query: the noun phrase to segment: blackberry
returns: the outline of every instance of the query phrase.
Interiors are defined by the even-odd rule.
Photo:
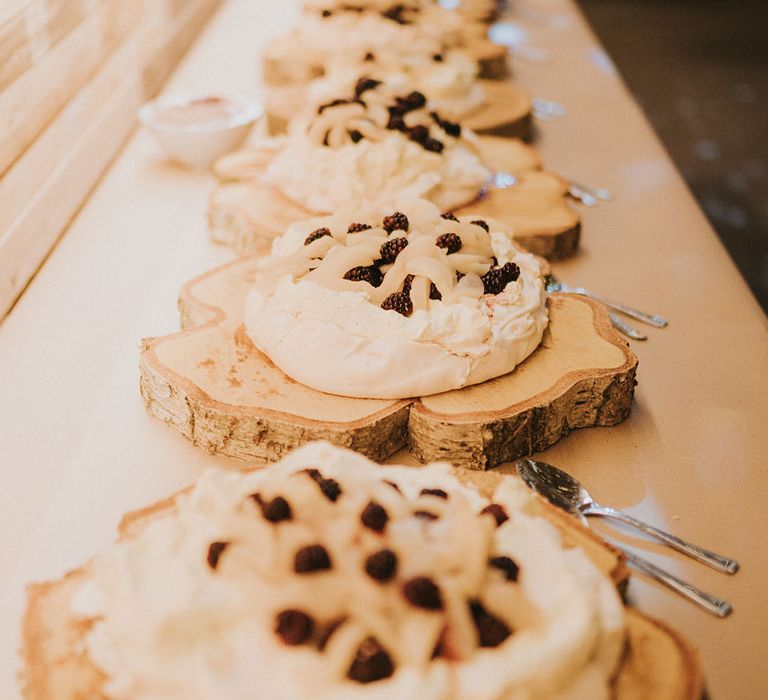
[[[339,484],[336,480],[328,478],[323,478],[317,482],[321,491],[331,502],[335,502],[343,492]]]
[[[505,578],[509,581],[516,582],[518,578],[519,568],[514,560],[507,556],[499,556],[489,559],[489,565],[500,570],[505,573]]]
[[[318,482],[324,478],[319,470],[315,468],[306,468],[300,472],[307,474],[313,481]]]
[[[374,265],[368,266],[357,266],[347,271],[344,276],[344,279],[352,281],[360,281],[367,282],[374,287],[379,287],[384,279],[380,269]]]
[[[367,224],[354,222],[349,225],[346,233],[356,233],[371,229],[373,227]]]
[[[443,604],[442,597],[439,589],[432,579],[422,576],[409,579],[403,586],[403,594],[408,602],[416,607],[428,610],[443,610]]]
[[[381,533],[385,528],[389,519],[388,513],[384,507],[374,501],[370,501],[363,510],[360,517],[362,524],[366,527],[376,532]]]
[[[396,4],[381,13],[383,17],[391,20],[399,24],[404,25],[412,23],[402,14],[405,12],[406,8],[403,4]]]
[[[326,9],[321,12],[321,16],[324,18],[327,18],[333,15],[332,11]]]
[[[436,62],[442,62],[444,59],[443,55],[439,53],[432,55],[432,60]]]
[[[372,554],[366,558],[364,566],[366,574],[375,580],[381,582],[389,581],[395,575],[397,567],[397,556],[391,549],[382,549]]]
[[[385,264],[393,263],[397,257],[408,245],[408,239],[404,237],[395,237],[382,244],[379,252],[382,265]]]
[[[427,140],[429,140],[429,131],[427,127],[423,125],[417,125],[409,129],[408,135],[409,139],[418,143],[422,145],[426,143]]]
[[[357,143],[364,138],[362,133],[358,129],[347,131],[350,138],[353,143]]]
[[[413,91],[405,96],[399,96],[395,98],[397,108],[403,113],[422,108],[426,105],[426,98],[424,94],[418,91]]]
[[[319,571],[328,570],[332,568],[330,557],[325,547],[319,544],[314,544],[302,548],[297,551],[294,558],[294,571],[299,574],[305,574]]]
[[[311,636],[314,628],[314,621],[309,615],[301,611],[293,609],[289,609],[280,612],[276,617],[274,631],[282,640],[286,644],[293,646],[302,644],[308,640]]]
[[[313,231],[308,234],[304,241],[305,246],[310,244],[316,240],[323,237],[332,235],[330,230],[324,226]]]
[[[357,82],[354,89],[354,93],[357,98],[360,98],[362,94],[368,90],[374,89],[380,85],[381,81],[366,77],[361,77]]]
[[[440,217],[446,220],[450,220],[455,222],[459,222],[458,218],[453,214],[449,212],[445,213],[441,213]]]
[[[382,224],[387,233],[391,233],[395,230],[402,230],[406,232],[409,230],[409,221],[406,215],[401,212],[395,212],[391,215],[384,217]]]
[[[434,283],[430,283],[430,287],[429,298],[432,300],[442,300],[442,296],[441,293]]]
[[[422,147],[426,150],[430,152],[441,153],[444,149],[444,144],[440,141],[436,139],[432,138],[428,138],[423,142],[421,143]]]
[[[482,228],[487,232],[489,232],[489,226],[486,221],[482,220],[474,220],[469,223],[479,226]]]
[[[408,274],[404,279],[401,291],[409,295],[411,290],[413,280],[415,276],[413,274]]]
[[[489,514],[493,516],[496,522],[497,527],[501,525],[509,519],[509,517],[501,504],[492,503],[485,507],[480,512],[481,515],[485,514]]]
[[[363,641],[357,650],[347,674],[348,679],[362,683],[374,682],[391,676],[394,672],[394,665],[390,656],[375,638],[369,637]]]
[[[437,497],[446,500],[448,499],[448,495],[446,491],[442,489],[436,488],[424,488],[420,491],[420,495],[429,495]]]
[[[503,291],[507,284],[518,279],[520,272],[518,266],[514,263],[506,263],[501,267],[492,268],[481,277],[484,288],[484,293],[489,294],[497,294]]]
[[[432,119],[444,132],[453,137],[458,138],[461,134],[461,128],[460,124],[443,119],[438,113],[433,111],[430,115]]]
[[[479,637],[479,646],[488,648],[497,647],[502,643],[511,635],[511,631],[507,624],[487,611],[479,601],[475,600],[470,602],[470,609]]]
[[[286,499],[280,495],[267,502],[262,502],[261,505],[263,517],[268,521],[274,523],[292,519],[292,513],[290,505]]]
[[[386,128],[390,130],[394,130],[403,132],[407,130],[404,120],[401,114],[395,113],[390,112],[389,118],[387,123]]]
[[[450,232],[441,235],[436,239],[435,244],[437,247],[445,249],[448,254],[456,253],[462,248],[462,240],[456,233]]]
[[[219,559],[222,554],[229,544],[228,542],[217,541],[211,543],[209,546],[207,556],[207,563],[211,569],[215,570],[217,568]]]
[[[407,317],[411,315],[413,311],[413,304],[408,293],[402,292],[395,292],[386,297],[380,307],[385,310],[393,310]]]

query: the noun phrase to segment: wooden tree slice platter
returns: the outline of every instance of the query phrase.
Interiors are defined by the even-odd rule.
[[[458,119],[462,125],[480,134],[493,134],[509,137],[526,138],[531,134],[532,120],[532,106],[530,98],[524,93],[508,82],[485,80],[477,81],[486,93],[486,100],[484,104]],[[291,119],[302,108],[306,101],[307,86],[303,84],[290,84],[269,89],[265,101],[267,122],[269,133],[273,135],[284,134]]]
[[[541,170],[543,165],[540,155],[537,149],[519,139],[493,135],[484,135],[478,139],[479,152],[482,162],[494,172],[503,172],[518,175],[533,170]]]
[[[568,186],[563,179],[553,173],[530,170],[541,164],[532,149],[516,139],[507,139],[496,136],[479,136],[481,153],[492,153],[490,161],[518,177],[519,183],[505,189],[491,188],[478,199],[458,209],[455,213],[494,218],[512,227],[516,241],[533,253],[549,258],[559,258],[573,253],[578,245],[580,230],[580,216],[567,204]],[[229,246],[240,256],[267,252],[273,238],[283,232],[289,225],[318,215],[299,206],[262,180],[262,176],[275,152],[268,149],[251,148],[231,154],[217,161],[213,172],[224,182],[215,188],[209,199],[208,216],[209,231],[213,241]]]
[[[510,72],[509,59],[509,52],[507,48],[493,42],[486,38],[478,38],[466,47],[462,47],[462,51],[468,54],[479,63],[479,77],[483,79],[500,80],[509,76]]]
[[[580,236],[580,216],[567,203],[569,188],[567,182],[554,173],[539,171],[517,173],[518,183],[503,189],[492,188],[477,201],[455,211],[458,215],[471,214],[475,216],[493,218],[510,226],[517,242],[531,252],[549,259],[565,257],[576,251]]]
[[[293,448],[312,439],[325,439],[381,460],[407,445],[422,462],[447,458],[458,465],[481,470],[549,446],[575,428],[618,423],[630,413],[637,359],[613,328],[604,309],[596,303],[571,295],[553,295],[550,299],[550,323],[541,347],[511,374],[479,385],[430,397],[394,401],[345,398],[319,392],[292,381],[277,368],[249,340],[242,325],[242,302],[253,281],[258,258],[252,257],[220,267],[186,284],[181,293],[180,304],[183,332],[146,340],[141,357],[141,392],[149,413],[161,419],[209,452],[252,461],[274,461]]]

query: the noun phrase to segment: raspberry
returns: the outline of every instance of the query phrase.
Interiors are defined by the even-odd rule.
[[[347,678],[362,683],[374,682],[391,676],[394,671],[394,665],[390,656],[375,638],[369,637],[363,641],[358,649],[347,673]]]
[[[513,582],[517,581],[519,570],[518,566],[509,556],[500,556],[489,559],[489,564],[493,567],[503,571],[507,580]]]
[[[358,130],[354,130],[348,131],[348,135],[353,143],[357,143],[364,138],[362,133]]]
[[[510,635],[511,631],[507,624],[487,611],[480,602],[475,600],[470,602],[470,609],[479,637],[479,647],[497,647],[507,639]]]
[[[444,144],[440,141],[436,139],[432,138],[428,138],[421,144],[425,150],[432,152],[438,153],[442,152],[444,148]]]
[[[336,480],[328,478],[324,478],[317,482],[322,492],[331,502],[335,502],[343,492],[340,486]]]
[[[319,651],[323,651],[334,632],[345,622],[345,618],[339,618],[328,623],[318,634],[316,642]]]
[[[304,244],[305,246],[310,244],[316,240],[323,237],[327,236],[331,236],[331,232],[327,227],[323,227],[315,230],[309,233],[305,239]]]
[[[331,569],[332,567],[330,557],[326,549],[321,544],[314,544],[302,548],[297,551],[294,558],[294,571],[300,574],[304,574]]]
[[[281,496],[277,496],[270,501],[261,503],[263,517],[270,522],[275,523],[292,519],[292,512],[289,504],[285,498]]]
[[[380,248],[380,253],[381,263],[384,264],[393,263],[397,257],[408,245],[408,239],[404,237],[396,237],[382,244]]]
[[[218,562],[221,555],[230,543],[227,542],[218,541],[210,543],[207,555],[207,562],[210,568],[214,570],[217,568]]]
[[[314,627],[314,622],[312,618],[304,612],[293,609],[289,609],[280,612],[276,617],[274,631],[282,640],[285,644],[292,645],[299,645],[305,642],[311,637]]]
[[[518,266],[514,263],[506,263],[500,268],[492,268],[481,277],[485,294],[497,294],[503,291],[507,284],[518,279],[520,272]]]
[[[407,317],[411,315],[413,311],[413,305],[408,293],[402,292],[395,292],[386,297],[380,307],[385,310],[393,310]]]
[[[479,226],[482,228],[487,232],[489,232],[489,225],[483,220],[474,220],[469,223]]]
[[[434,283],[430,283],[429,299],[434,300],[442,300],[442,296],[440,292]]]
[[[360,223],[353,222],[349,226],[346,233],[356,233],[371,229],[373,227],[365,223]]]
[[[382,532],[385,528],[389,519],[388,514],[384,507],[374,501],[370,501],[363,510],[360,517],[363,525],[368,528],[378,533]]]
[[[347,271],[344,276],[344,279],[352,281],[360,281],[367,282],[374,287],[380,286],[383,280],[383,276],[379,268],[374,265],[369,266],[361,266],[355,267]]]
[[[402,230],[407,232],[409,228],[409,221],[406,215],[401,212],[395,212],[391,215],[384,217],[382,224],[387,233],[391,233],[395,230]]]
[[[501,525],[510,518],[503,507],[499,504],[492,503],[485,507],[480,512],[481,515],[485,514],[489,514],[493,516],[496,522],[497,527]]]
[[[391,579],[395,575],[397,567],[397,556],[392,550],[386,549],[382,549],[366,558],[364,567],[366,574],[375,580],[381,582],[385,582]]]
[[[420,491],[420,495],[429,495],[437,497],[443,499],[447,500],[448,496],[447,492],[442,489],[436,488],[424,488]]]
[[[443,213],[439,216],[442,216],[440,217],[446,220],[450,220],[455,222],[459,222],[458,218],[453,214],[449,212],[447,213]]]
[[[412,578],[405,583],[403,587],[403,593],[405,597],[413,606],[428,610],[443,610],[443,603],[440,591],[436,584],[430,578],[421,576]]]
[[[445,249],[448,254],[456,253],[462,248],[462,239],[455,233],[449,232],[441,235],[436,239],[435,244],[437,247]]]
[[[357,82],[354,89],[354,93],[357,98],[360,98],[362,94],[368,90],[374,89],[380,85],[382,81],[380,81],[366,77],[361,77]]]

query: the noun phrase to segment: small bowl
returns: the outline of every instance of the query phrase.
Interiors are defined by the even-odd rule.
[[[143,104],[137,113],[140,123],[149,130],[169,157],[173,160],[194,168],[207,169],[221,156],[238,148],[245,140],[254,123],[261,115],[261,110],[244,102],[219,96],[192,97],[176,96],[165,96]]]

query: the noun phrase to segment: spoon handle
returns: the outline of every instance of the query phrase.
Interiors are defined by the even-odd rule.
[[[583,511],[588,515],[592,514],[609,517],[637,528],[643,532],[655,537],[679,551],[719,571],[731,574],[737,573],[739,566],[738,562],[734,560],[702,548],[646,523],[622,511],[607,507],[595,504]]]
[[[591,298],[616,311],[618,311],[634,319],[662,329],[668,325],[668,321],[659,315],[652,315],[620,303],[612,301],[601,296],[585,290],[581,290],[583,294]]]
[[[715,597],[698,589],[690,584],[678,578],[648,561],[629,552],[624,550],[628,562],[640,570],[664,585],[715,616],[722,618],[727,617],[732,611],[732,607],[729,602]]]

